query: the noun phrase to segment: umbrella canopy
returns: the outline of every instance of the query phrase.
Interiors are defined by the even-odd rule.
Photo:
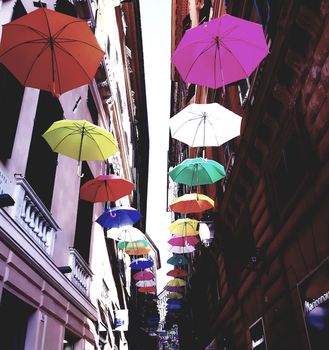
[[[167,275],[173,277],[184,277],[188,275],[188,272],[182,269],[177,268],[172,270],[171,270],[167,272]]]
[[[114,228],[112,227],[118,228],[123,226],[132,225],[138,221],[142,217],[139,212],[135,208],[129,207],[115,207],[105,210],[96,220],[96,222],[105,228]]]
[[[165,290],[167,290],[169,292],[173,292],[182,293],[184,292],[184,288],[182,287],[177,287],[165,286]]]
[[[123,241],[130,242],[138,240],[142,240],[146,238],[143,232],[136,228],[132,226],[122,226],[120,227],[114,227],[108,230],[107,233],[107,238],[110,238],[119,241]]]
[[[130,268],[136,270],[141,270],[152,267],[154,264],[154,262],[150,259],[142,258],[141,258],[133,260],[130,264]]]
[[[157,285],[155,284],[157,283],[153,280],[139,280],[141,281],[137,281],[136,284],[137,287],[149,287]]]
[[[133,275],[133,279],[137,281],[142,281],[151,280],[155,278],[154,274],[152,272],[148,271],[141,271],[139,272],[138,272]]]
[[[198,213],[210,209],[214,207],[214,201],[209,197],[205,195],[201,194],[194,193],[191,193],[178,197],[169,205],[170,209],[174,212],[181,213]]]
[[[184,81],[208,87],[215,89],[236,81],[247,78],[255,69],[258,65],[269,53],[262,26],[259,24],[225,14],[224,15],[186,31],[178,46],[172,57],[172,61],[182,77]]]
[[[138,292],[145,293],[152,293],[156,292],[156,287],[154,286],[150,286],[148,287],[142,287],[138,288]]]
[[[141,248],[133,249],[129,250],[125,249],[124,252],[129,255],[141,255],[148,254],[150,250],[150,248],[148,247],[143,247],[145,248]]]
[[[239,136],[242,118],[236,114],[217,103],[213,103],[209,104],[191,104],[169,119],[170,132],[172,137],[187,144],[192,147],[196,147],[219,146],[235,137]]]
[[[192,246],[197,245],[200,241],[197,237],[193,236],[175,236],[168,240],[168,243],[173,246],[181,246],[179,247],[188,246]]]
[[[56,95],[62,94],[67,91],[91,82],[104,54],[86,21],[75,17],[68,16],[42,7],[3,26],[2,37],[0,49],[0,61],[12,72],[22,85],[49,91]]]
[[[189,263],[188,259],[184,256],[179,254],[175,254],[167,260],[167,263],[173,265],[178,265],[176,266],[183,265],[188,265]]]
[[[220,180],[226,176],[225,170],[223,166],[219,163],[213,160],[202,158],[193,158],[191,159],[186,159],[170,171],[169,174],[173,181],[191,186],[200,185],[212,184]]]
[[[186,285],[186,282],[183,280],[179,278],[175,278],[167,282],[167,283],[168,286],[172,286],[181,287]]]
[[[182,294],[177,292],[172,292],[174,293],[169,293],[165,296],[169,299],[182,299],[183,297],[183,295]]]
[[[133,250],[147,247],[149,244],[147,240],[137,240],[135,241],[130,242],[126,241],[119,241],[117,244],[118,249],[127,250]]]
[[[195,251],[195,247],[193,246],[173,246],[168,249],[168,250],[173,253],[181,254],[185,254],[194,252]]]
[[[171,233],[176,236],[194,236],[198,235],[198,229],[199,221],[193,219],[187,218],[181,218],[183,219],[178,219],[171,224],[168,228]]]
[[[103,128],[95,125],[85,120],[61,120],[53,123],[42,136],[50,146],[53,151],[77,160],[79,165],[81,160],[107,160],[112,155],[118,151],[118,147],[113,135]]]
[[[87,181],[80,189],[80,199],[82,199],[93,203],[100,202],[104,202],[108,201],[113,202],[124,196],[131,194],[134,187],[134,184],[127,180],[114,175],[100,175],[94,179]]]

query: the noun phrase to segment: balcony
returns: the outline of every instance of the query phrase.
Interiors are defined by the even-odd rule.
[[[16,184],[18,187],[18,192],[15,200],[17,204],[16,208],[15,217],[18,223],[25,232],[41,249],[44,253],[51,257],[53,253],[53,251],[56,233],[60,228],[52,217],[51,214],[28,183],[25,178],[20,175],[15,175],[16,180]]]

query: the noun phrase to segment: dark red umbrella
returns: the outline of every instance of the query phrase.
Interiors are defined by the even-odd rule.
[[[167,274],[168,276],[177,277],[184,277],[188,275],[187,271],[186,271],[182,269],[176,268],[177,269],[170,270]]]
[[[104,202],[108,201],[113,202],[126,195],[130,195],[134,187],[134,184],[127,180],[114,175],[102,175],[91,180],[86,182],[80,189],[80,198],[87,201],[95,203],[96,202]]]

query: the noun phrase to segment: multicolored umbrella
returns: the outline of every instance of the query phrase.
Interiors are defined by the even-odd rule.
[[[170,171],[169,175],[174,182],[185,184],[191,186],[201,185],[212,184],[220,180],[226,176],[225,168],[219,163],[213,160],[202,158],[193,158],[191,159],[186,159]]]
[[[175,278],[167,282],[167,285],[172,287],[173,286],[177,287],[181,287],[186,285],[186,282],[183,280],[179,278]]]
[[[134,250],[147,247],[149,244],[150,243],[146,240],[138,240],[130,242],[124,241],[119,241],[117,244],[118,249],[127,250]]]
[[[151,280],[155,278],[154,274],[152,272],[148,271],[140,271],[133,275],[133,279],[137,281],[147,280]]]
[[[144,269],[152,267],[154,264],[153,260],[145,258],[140,258],[132,261],[129,266],[130,266],[131,269],[138,270],[144,270]]]
[[[114,227],[108,230],[107,231],[107,238],[110,238],[119,241],[123,241],[130,242],[138,240],[144,240],[145,236],[143,232],[136,228],[130,225],[128,226]]]
[[[96,220],[96,222],[105,228],[111,228],[115,227],[118,228],[123,226],[132,225],[138,221],[142,217],[140,213],[135,208],[129,207],[115,207],[105,210]]]
[[[157,283],[153,280],[141,280],[137,282],[136,281],[136,286],[139,287],[149,287],[157,285],[155,284]]]
[[[213,103],[209,104],[190,104],[168,120],[172,137],[193,147],[198,147],[219,146],[235,137],[239,136],[242,118],[228,109],[217,103]]]
[[[168,243],[173,246],[182,246],[180,247],[189,246],[193,246],[197,245],[200,241],[197,237],[193,236],[175,236],[168,240]]]
[[[101,175],[93,179],[86,182],[80,189],[80,199],[82,199],[93,203],[100,202],[104,202],[108,201],[113,202],[127,195],[131,194],[134,187],[133,183],[125,179],[119,177],[115,175]]]
[[[64,155],[74,159],[78,160],[78,175],[81,176],[80,171],[80,163],[84,160],[107,160],[112,155],[119,151],[118,146],[112,134],[103,128],[95,125],[85,120],[61,120],[53,123],[42,136],[47,142],[53,151]]]
[[[167,275],[173,277],[184,277],[188,275],[188,272],[182,269],[176,268],[167,272]]]
[[[179,197],[174,200],[169,206],[172,211],[178,213],[197,213],[202,212],[206,210],[214,208],[214,201],[209,197],[205,195],[196,193],[190,193]]]
[[[85,20],[65,15],[55,11],[42,7],[3,26],[0,50],[0,61],[12,72],[22,85],[49,91],[58,96],[63,93],[77,87],[91,83],[99,66],[100,62],[104,55],[104,51],[100,47],[96,38]]]
[[[193,219],[187,218],[181,218],[183,219],[178,219],[171,224],[168,228],[169,232],[176,236],[194,236],[198,235],[198,229],[199,221]]]
[[[180,293],[175,292],[173,293],[169,293],[165,296],[169,299],[182,299],[183,297],[184,296]]]
[[[181,75],[184,81],[208,87],[215,89],[248,77],[268,54],[269,52],[263,30],[262,25],[226,14],[217,18],[188,30],[185,33],[172,57],[172,61]]]
[[[196,250],[194,246],[173,246],[167,249],[172,253],[181,254],[186,254],[194,252]]]
[[[177,266],[184,265],[188,265],[189,263],[188,259],[184,256],[179,254],[175,254],[167,260],[167,263],[173,265]]]

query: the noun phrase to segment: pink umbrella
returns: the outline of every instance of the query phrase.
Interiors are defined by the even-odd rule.
[[[193,83],[213,88],[218,88],[239,80],[247,78],[255,69],[260,62],[267,56],[269,52],[261,24],[255,23],[226,14],[222,16],[191,29],[187,30],[172,57],[172,61],[182,77],[186,82]]]
[[[199,239],[194,236],[181,236],[179,237],[175,236],[170,239],[169,239],[168,243],[172,245],[173,246],[193,246],[199,243],[200,241]]]
[[[148,271],[141,271],[133,275],[134,280],[139,281],[151,280],[155,278],[154,274]]]

